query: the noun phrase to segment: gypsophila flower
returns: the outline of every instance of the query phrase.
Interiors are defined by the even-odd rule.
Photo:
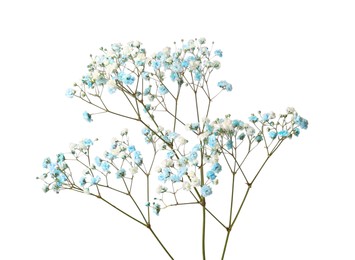
[[[72,98],[73,98],[76,92],[74,89],[69,88],[69,90],[68,88],[65,94],[67,97]]]
[[[275,139],[277,137],[277,133],[275,131],[272,131],[268,132],[268,133],[270,137],[270,138]]]
[[[89,113],[85,111],[84,113],[83,111],[83,116],[86,121],[91,122],[93,121],[91,115],[90,113],[89,115]]]
[[[289,136],[289,132],[286,130],[282,130],[278,132],[278,135],[281,137],[285,137]]]
[[[222,168],[222,166],[217,162],[215,163],[214,163],[211,169],[211,171],[212,171],[216,173],[217,173],[221,172]]]
[[[101,167],[103,171],[107,172],[109,170],[110,166],[110,165],[107,161],[103,161],[101,164]]]
[[[96,185],[97,184],[101,181],[101,177],[97,175],[97,176],[91,178],[90,184],[92,185]]]
[[[202,185],[201,191],[201,195],[204,197],[206,197],[212,194],[212,188],[210,186],[206,185],[204,185],[203,187]]]
[[[222,51],[218,49],[219,50],[215,50],[214,54],[219,57],[222,57],[223,56],[223,52]]]
[[[119,169],[116,173],[116,178],[119,179],[125,177],[126,174],[126,170],[123,168]]]

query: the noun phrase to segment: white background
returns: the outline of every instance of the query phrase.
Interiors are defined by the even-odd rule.
[[[157,51],[175,41],[204,36],[224,51],[221,70],[215,74],[216,80],[225,79],[232,83],[235,89],[230,96],[223,96],[219,109],[221,114],[231,113],[242,118],[259,109],[281,111],[288,106],[293,106],[310,121],[309,129],[283,147],[275,156],[253,188],[237,225],[232,234],[227,259],[355,259],[354,127],[355,9],[353,1],[284,1],[71,1],[3,1],[0,5],[1,38],[0,42],[1,84],[0,104],[1,126],[0,156],[1,168],[0,259],[146,259],[166,259],[165,255],[147,231],[92,198],[65,192],[61,194],[42,194],[41,183],[34,178],[42,173],[41,164],[44,157],[67,149],[69,143],[84,137],[105,137],[119,131],[124,125],[103,120],[89,124],[82,119],[82,111],[88,108],[64,97],[65,90],[81,77],[89,60],[88,55],[114,42],[142,41],[149,52]],[[167,245],[178,259],[199,259],[199,241],[191,241],[194,229],[189,226],[201,227],[191,211],[183,211],[173,217],[171,213],[160,215],[162,226],[158,231],[166,235]],[[210,241],[207,247],[213,259],[219,259],[221,238],[210,233],[217,241]]]

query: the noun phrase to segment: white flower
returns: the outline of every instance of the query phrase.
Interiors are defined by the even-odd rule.
[[[198,40],[200,44],[204,44],[206,42],[206,38],[202,37]]]
[[[213,67],[217,69],[219,69],[221,66],[220,62],[218,61],[213,61]]]
[[[164,185],[159,185],[156,189],[156,191],[158,194],[166,192],[168,190],[167,187],[163,186]]]
[[[146,59],[146,54],[144,53],[140,53],[138,54],[136,59],[140,61],[143,61],[143,63]]]
[[[133,48],[127,45],[123,47],[122,53],[125,55],[130,55],[133,50]]]
[[[100,75],[98,71],[96,70],[92,72],[92,77],[93,79],[97,79]]]
[[[169,55],[170,55],[171,49],[170,47],[166,47],[162,50],[164,54]]]
[[[200,61],[194,60],[196,61],[193,61],[190,63],[189,70],[192,71],[196,69],[200,65]]]
[[[206,117],[202,117],[202,121],[201,119],[202,124],[209,124],[210,123],[210,119]]]
[[[181,136],[178,136],[178,138],[176,140],[179,145],[185,145],[188,141],[188,140]]]
[[[174,165],[174,161],[171,159],[164,159],[162,162],[162,166],[165,167],[172,167]]]
[[[231,122],[230,118],[226,118],[222,124],[222,129],[226,130],[227,131],[232,131],[234,129],[232,125],[232,120]]]
[[[255,129],[251,126],[247,124],[245,125],[246,133],[248,136],[251,136],[255,134]]]
[[[160,173],[162,170],[163,169],[159,166],[156,166],[154,170],[158,173]]]
[[[173,58],[172,57],[168,57],[165,61],[166,63],[171,64],[173,63]]]
[[[196,187],[199,186],[200,186],[200,179],[195,176],[194,178],[191,178],[191,182],[192,186]]]
[[[77,149],[77,144],[73,143],[70,143],[69,147],[71,151],[73,151]]]
[[[129,170],[132,175],[136,174],[138,171],[138,167],[136,166],[129,169]]]
[[[206,132],[204,132],[199,135],[198,136],[199,140],[202,141],[206,139],[210,134],[207,130]]]
[[[84,194],[88,194],[89,196],[90,192],[89,188],[84,188],[83,190]]]
[[[154,101],[155,97],[154,95],[150,94],[148,96],[148,100],[152,102]]]
[[[122,129],[121,134],[121,136],[127,135],[128,134],[128,130],[129,129],[126,128]]]
[[[117,88],[116,81],[112,79],[111,79],[107,82],[107,86]]]
[[[137,48],[139,48],[141,44],[141,42],[137,41],[133,41],[132,43],[132,47],[133,46]]]
[[[195,46],[195,41],[191,39],[191,40],[188,41],[188,47],[190,48],[194,48]]]
[[[109,75],[110,74],[115,70],[116,70],[118,66],[117,65],[115,62],[114,63],[108,64],[106,67],[106,71]]]
[[[122,151],[123,152],[119,152],[117,156],[122,159],[125,159],[127,157],[126,153]]]
[[[275,112],[271,111],[270,113],[269,111],[269,119],[275,119],[276,117],[276,116]]]
[[[292,107],[287,107],[287,113],[294,113],[295,111],[296,110]]]
[[[196,176],[194,169],[190,168],[188,171],[187,175],[191,178],[195,178]]]
[[[183,190],[190,191],[192,186],[190,182],[185,181],[183,184]]]

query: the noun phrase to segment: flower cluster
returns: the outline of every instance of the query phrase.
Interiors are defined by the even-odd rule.
[[[287,108],[286,112],[277,116],[274,112],[253,114],[245,121],[233,119],[228,115],[223,118],[219,118],[213,121],[206,119],[199,123],[186,124],[186,128],[191,131],[198,133],[199,144],[195,145],[188,153],[184,152],[186,142],[182,145],[175,145],[175,150],[166,149],[166,157],[156,169],[158,175],[158,179],[163,183],[157,187],[157,193],[162,195],[160,199],[165,205],[163,194],[168,193],[176,195],[177,191],[183,190],[190,191],[194,188],[198,188],[202,197],[206,197],[212,194],[212,185],[219,184],[218,175],[222,170],[222,166],[219,161],[222,154],[232,154],[242,143],[246,143],[249,147],[249,151],[255,148],[259,143],[263,142],[269,154],[282,141],[287,138],[291,138],[300,134],[300,129],[307,129],[308,125],[308,121],[302,117],[292,108]],[[168,188],[167,181],[173,185],[173,191]],[[159,206],[159,211],[164,207]],[[184,138],[179,135],[179,138]]]
[[[90,187],[101,184],[107,187],[111,178],[132,180],[132,178],[139,170],[143,163],[143,158],[140,152],[134,146],[129,144],[127,136],[128,132],[125,128],[121,133],[121,139],[113,138],[109,151],[105,151],[103,156],[95,156],[92,161],[89,151],[94,142],[90,139],[84,139],[78,143],[74,143],[70,145],[71,152],[66,155],[62,154],[57,154],[57,160],[54,161],[49,158],[44,158],[43,167],[47,171],[38,178],[45,182],[44,191],[54,190],[58,193],[61,189],[70,188],[89,194],[91,194]],[[87,166],[82,170],[82,175],[78,178],[73,178],[69,165],[69,160],[72,164],[75,160],[82,166]],[[115,174],[112,176],[112,171]]]
[[[128,42],[126,45],[120,43],[111,45],[111,48],[101,48],[102,54],[94,57],[91,55],[92,61],[88,66],[88,73],[84,75],[79,83],[75,83],[73,88],[69,88],[66,92],[66,97],[73,98],[75,96],[90,102],[92,97],[97,97],[101,98],[106,88],[110,95],[120,90],[120,92],[135,98],[139,100],[140,109],[144,112],[150,115],[156,110],[166,108],[165,98],[166,94],[175,98],[182,85],[188,86],[194,91],[200,88],[207,88],[207,81],[213,71],[219,69],[221,64],[218,59],[222,57],[222,52],[220,49],[213,51],[213,45],[207,46],[205,37],[198,39],[183,41],[180,46],[175,45],[174,51],[171,47],[166,47],[162,50],[149,56],[141,43],[137,41]],[[221,90],[232,91],[232,85],[223,79],[217,85]],[[84,119],[89,122],[93,122],[92,114],[85,111],[83,114]],[[177,83],[178,87],[167,87],[166,78]],[[210,93],[207,89],[206,93]]]

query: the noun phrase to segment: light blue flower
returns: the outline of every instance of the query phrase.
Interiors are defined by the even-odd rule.
[[[146,104],[143,109],[143,110],[146,114],[151,108],[151,104]]]
[[[233,147],[233,142],[230,138],[226,143],[226,146],[228,150],[232,149]]]
[[[225,89],[226,89],[227,92],[231,92],[233,89],[232,85],[231,84],[227,84]]]
[[[294,118],[295,123],[299,125],[301,129],[307,129],[308,127],[308,120],[299,116],[300,115],[296,115],[295,120]]]
[[[269,120],[270,116],[270,114],[269,113],[265,113],[266,114],[263,114],[262,119],[265,123],[266,122]]]
[[[150,131],[148,128],[143,128],[142,130],[142,134],[146,136],[147,135],[151,132]]]
[[[159,61],[153,61],[152,64],[152,66],[154,70],[158,70],[160,67],[161,66],[161,62]]]
[[[216,147],[217,141],[217,139],[215,135],[210,135],[208,138],[208,145],[212,148]]]
[[[232,120],[232,126],[235,127],[242,127],[244,124],[242,121],[238,120]]]
[[[126,170],[124,168],[120,168],[116,173],[117,180],[118,179],[125,177],[126,174]]]
[[[241,140],[243,140],[245,137],[246,136],[245,133],[241,133],[237,138]]]
[[[196,144],[192,149],[193,152],[196,152],[201,150],[201,145],[200,144]]]
[[[204,197],[206,197],[212,194],[212,188],[210,186],[206,185],[204,185],[203,187],[202,185],[201,191],[201,195]]]
[[[194,72],[194,78],[196,81],[200,81],[202,77],[202,75],[200,71],[196,70]]]
[[[269,131],[268,133],[270,138],[273,139],[275,139],[277,137],[277,133],[274,131]]]
[[[188,168],[184,166],[182,168],[181,166],[178,170],[177,174],[180,178],[187,173]]]
[[[214,54],[219,57],[222,57],[223,56],[223,52],[219,49],[217,50],[215,50]]]
[[[153,213],[158,216],[160,212],[161,208],[160,204],[156,203],[153,203]]]
[[[51,161],[49,157],[48,157],[44,159],[42,165],[43,168],[49,168],[49,166],[51,163]]]
[[[99,183],[101,181],[101,177],[97,175],[97,176],[91,178],[91,183],[90,181],[91,185],[95,185]]]
[[[163,85],[162,85],[160,86],[159,86],[158,90],[161,95],[164,95],[168,93],[169,92],[167,88]]]
[[[193,162],[194,161],[196,160],[198,156],[197,152],[194,151],[190,153],[189,157],[189,161]]]
[[[63,153],[59,153],[61,154],[57,154],[57,162],[60,163],[64,162],[65,161],[65,157]]]
[[[108,79],[107,79],[104,77],[100,76],[100,77],[96,79],[95,83],[98,85],[103,85],[107,83]]]
[[[79,179],[79,183],[82,188],[87,182],[86,181],[86,180],[85,176],[83,176]]]
[[[159,176],[158,175],[158,180],[161,181],[166,182],[170,176],[171,175],[171,171],[170,168],[166,167],[167,168],[163,168],[163,169]]]
[[[295,136],[299,136],[300,132],[299,128],[295,128],[293,129]]]
[[[214,163],[211,169],[211,171],[212,171],[216,173],[217,173],[221,172],[222,168],[222,166],[217,162],[215,163]]]
[[[122,78],[122,81],[124,84],[131,85],[134,83],[135,79],[135,77],[129,74],[124,74]]]
[[[144,89],[143,94],[145,96],[149,95],[151,91],[151,86],[148,86],[148,87]]]
[[[117,158],[117,156],[109,152],[105,152],[105,158],[112,161],[113,160]]]
[[[150,80],[150,76],[148,72],[143,72],[142,74],[142,78],[145,80]]]
[[[261,135],[257,135],[255,138],[255,139],[258,143],[262,141],[263,139]]]
[[[192,129],[190,130],[197,130],[199,127],[199,123],[192,123],[190,128]]]
[[[223,81],[219,81],[217,85],[219,87],[228,91],[232,91],[232,85],[226,81],[224,79]]]
[[[67,89],[67,90],[65,94],[67,97],[72,98],[73,98],[76,92],[74,89],[71,88]]]
[[[187,68],[189,65],[189,61],[188,60],[184,60],[181,64],[183,68]]]
[[[91,117],[91,113],[90,115],[89,113],[85,111],[83,114],[83,117],[86,121],[91,122],[93,121]]]
[[[278,132],[278,135],[282,137],[286,137],[289,136],[289,132],[286,130],[282,130]]]
[[[207,178],[213,181],[215,179],[216,179],[217,176],[216,175],[214,171],[208,171],[207,174]]]
[[[175,156],[175,153],[174,152],[170,150],[170,151],[167,152],[166,156],[167,158],[171,158]]]
[[[67,180],[67,176],[63,173],[61,172],[57,178],[57,182],[61,184],[61,185]]]
[[[256,123],[258,121],[258,117],[257,117],[254,115],[251,116],[247,119],[250,119],[248,120],[254,123]]]
[[[101,164],[101,166],[102,170],[106,172],[109,171],[110,165],[107,161],[103,161]]]
[[[100,157],[96,156],[95,158],[95,162],[98,167],[100,167],[102,162],[102,159]]]
[[[111,44],[111,46],[112,50],[116,52],[120,52],[121,50],[122,49],[120,44]]]
[[[127,147],[128,152],[132,153],[132,152],[136,151],[136,149],[134,145],[131,145]]]
[[[141,164],[142,166],[143,160],[141,154],[139,151],[134,151],[133,154],[133,159],[136,165],[140,166]]]
[[[171,72],[170,77],[172,81],[176,81],[179,77],[179,74],[175,72]]]
[[[176,183],[176,182],[180,182],[181,181],[181,177],[180,176],[176,174],[172,174],[170,177],[171,182]]]
[[[88,75],[84,76],[83,75],[82,80],[83,84],[87,85],[89,88],[93,88],[94,86],[93,87],[93,82],[90,76]]]
[[[87,138],[83,140],[83,144],[87,147],[89,147],[93,145],[93,141],[91,139]]]

